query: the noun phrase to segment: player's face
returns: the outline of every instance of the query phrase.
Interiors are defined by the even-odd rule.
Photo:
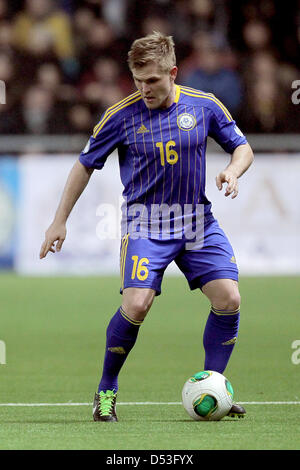
[[[173,67],[170,72],[162,72],[158,64],[153,62],[152,62],[133,70],[133,77],[136,87],[140,92],[145,103],[148,109],[167,108],[173,104],[175,97],[175,90],[174,83],[177,73],[177,66]]]

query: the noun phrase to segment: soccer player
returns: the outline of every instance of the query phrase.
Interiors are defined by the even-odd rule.
[[[119,373],[137,338],[139,330],[156,296],[161,293],[161,283],[165,269],[174,260],[186,278],[191,289],[199,288],[212,304],[203,336],[205,356],[204,369],[224,372],[238,336],[240,299],[238,284],[238,270],[233,250],[226,236],[213,216],[210,203],[205,194],[205,165],[207,137],[212,137],[231,157],[229,164],[216,177],[217,188],[221,191],[225,183],[225,196],[237,197],[238,191],[238,179],[249,167],[253,160],[253,151],[227,109],[214,95],[176,84],[177,69],[173,39],[158,32],[154,33],[134,41],[128,54],[128,62],[137,91],[106,110],[71,171],[53,221],[47,231],[40,252],[40,258],[44,258],[48,252],[60,251],[66,235],[66,221],[74,205],[88,183],[94,169],[102,169],[108,156],[116,149],[118,150],[121,179],[124,186],[124,196],[120,263],[122,304],[111,319],[106,331],[106,345],[102,375],[94,398],[93,417],[95,421],[111,422],[117,421],[116,406]],[[243,416],[246,410],[234,403],[229,416]]]

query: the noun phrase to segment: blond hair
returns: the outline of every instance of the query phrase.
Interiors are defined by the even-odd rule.
[[[142,67],[150,62],[157,62],[163,72],[169,72],[176,64],[176,60],[174,42],[172,36],[166,36],[160,32],[154,31],[153,33],[134,41],[128,54],[128,62],[130,70],[132,71],[137,68]]]

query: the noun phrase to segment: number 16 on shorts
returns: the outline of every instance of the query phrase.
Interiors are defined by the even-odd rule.
[[[132,269],[131,278],[132,280],[136,278],[141,281],[143,281],[147,279],[149,274],[149,270],[147,269],[146,265],[149,264],[149,259],[145,257],[140,258],[136,255],[134,255],[130,258],[133,260],[133,265]]]
[[[140,243],[135,241],[135,243],[126,235],[122,240],[121,244],[120,259],[121,289],[122,290],[127,287],[144,287],[149,275],[149,271],[148,267],[149,263],[149,258],[142,255],[139,252]]]

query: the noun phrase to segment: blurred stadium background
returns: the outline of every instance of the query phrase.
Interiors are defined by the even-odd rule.
[[[38,255],[44,232],[53,217],[67,174],[104,110],[134,90],[126,60],[132,40],[155,29],[173,35],[176,45],[179,72],[178,83],[214,93],[229,109],[252,146],[256,156],[255,164],[241,181],[239,198],[229,201],[215,189],[214,176],[229,158],[213,142],[209,142],[207,177],[208,194],[214,205],[214,213],[231,239],[242,275],[273,274],[300,275],[300,193],[299,184],[300,164],[300,106],[299,102],[300,58],[300,2],[272,0],[239,2],[228,0],[0,0],[0,79],[5,85],[6,95],[0,105],[0,269],[28,275],[55,274],[118,274],[119,232],[114,230],[118,223],[119,197],[121,193],[116,156],[111,156],[101,174],[94,173],[90,184],[70,217],[68,238],[60,255],[40,261]],[[110,237],[105,237],[104,203],[113,204],[116,213],[110,213]]]
[[[1,305],[0,353],[1,390],[0,397],[1,414],[0,447],[4,449],[91,449],[209,449],[213,448],[282,449],[299,449],[299,370],[300,356],[298,326],[300,266],[300,1],[273,0],[0,0],[0,283]],[[195,432],[194,422],[188,420],[182,407],[125,406],[119,408],[120,427],[101,433],[91,420],[91,404],[94,388],[97,384],[105,339],[104,326],[119,305],[119,212],[121,191],[117,155],[112,155],[101,172],[94,172],[89,185],[75,207],[68,222],[68,235],[61,253],[39,260],[39,250],[60,198],[67,175],[104,110],[134,90],[127,64],[127,52],[133,40],[154,29],[173,35],[176,45],[180,83],[214,93],[227,106],[254,149],[255,163],[241,180],[239,198],[229,200],[215,187],[215,176],[230,158],[213,141],[209,141],[207,159],[207,193],[212,202],[215,215],[231,240],[242,276],[243,320],[239,336],[241,340],[227,370],[238,399],[247,404],[247,420],[226,421],[225,426],[205,426],[205,432]],[[157,299],[151,316],[141,331],[136,353],[130,357],[120,378],[120,402],[179,402],[181,387],[188,376],[198,370],[204,354],[198,349],[208,310],[206,299],[197,293],[187,295],[188,287],[183,277],[177,280],[175,266],[170,266],[162,295]],[[38,406],[44,404],[63,404],[67,406]]]

